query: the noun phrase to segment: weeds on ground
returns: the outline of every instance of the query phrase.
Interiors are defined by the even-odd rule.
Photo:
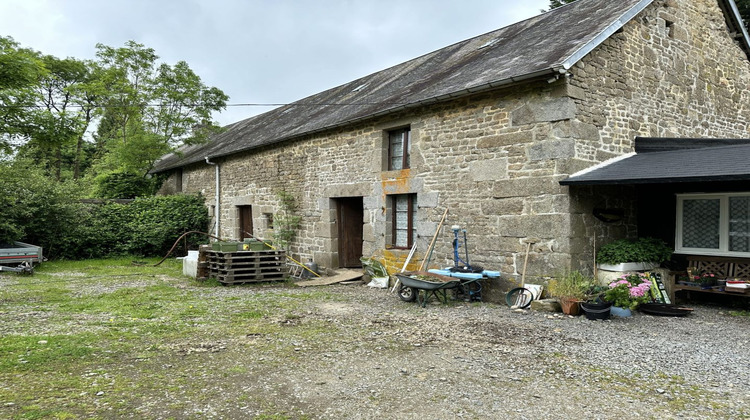
[[[181,262],[171,258],[155,268],[156,259],[119,258],[103,260],[47,262],[38,267],[32,276],[11,275],[0,278],[0,418],[43,418],[144,417],[137,407],[147,406],[150,398],[168,393],[173,401],[158,414],[146,413],[145,417],[181,417],[184,407],[229,397],[205,391],[219,380],[248,374],[249,367],[235,364],[217,365],[209,356],[218,352],[235,351],[244,356],[246,347],[256,354],[287,355],[288,362],[299,356],[295,343],[334,333],[341,326],[318,322],[302,322],[307,300],[330,298],[325,292],[299,293],[284,289],[289,285],[281,283],[225,287],[214,281],[199,281],[181,275]],[[262,361],[251,369],[274,365]],[[270,412],[266,418],[281,418]],[[296,413],[282,413],[297,419]]]

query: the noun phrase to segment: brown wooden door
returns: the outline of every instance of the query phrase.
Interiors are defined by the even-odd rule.
[[[337,198],[338,247],[339,261],[339,266],[343,268],[350,267],[362,267],[361,263],[363,238],[363,202],[361,197],[353,197],[349,198]]]
[[[248,205],[246,206],[239,206],[239,220],[240,230],[239,239],[242,240],[245,238],[250,238],[254,234],[253,230],[252,207]]]

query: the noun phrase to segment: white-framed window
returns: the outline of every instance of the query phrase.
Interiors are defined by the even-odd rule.
[[[388,170],[400,170],[410,168],[410,145],[411,141],[410,136],[410,128],[401,128],[403,129],[393,130],[388,132],[389,151]]]
[[[722,194],[681,194],[677,196],[677,218],[675,252],[680,253],[706,255],[722,255],[727,256],[750,257],[750,193],[724,193]]]
[[[393,195],[389,196],[389,209],[391,213],[392,222],[390,234],[390,246],[394,248],[410,248],[417,236],[416,231],[417,194],[401,194],[399,195]]]

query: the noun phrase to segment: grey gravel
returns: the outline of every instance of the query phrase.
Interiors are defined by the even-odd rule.
[[[308,316],[357,323],[371,330],[360,348],[330,349],[326,366],[321,369],[307,362],[306,381],[288,380],[296,399],[313,402],[315,418],[497,418],[538,419],[574,417],[596,418],[725,419],[750,418],[750,317],[732,316],[728,308],[694,305],[695,311],[687,317],[659,317],[636,313],[633,317],[600,321],[529,311],[514,311],[502,305],[457,303],[446,305],[433,302],[423,309],[412,303],[405,303],[386,291],[354,286],[330,286],[330,290],[343,300],[335,304],[329,303],[312,308]],[[398,342],[403,351],[386,350],[389,342]],[[322,355],[309,354],[312,359]]]
[[[210,316],[222,319],[233,316],[220,302],[248,308],[271,296],[290,309],[261,320],[268,328],[241,334],[218,334],[208,326],[190,341],[162,343],[159,358],[134,358],[117,374],[155,375],[164,392],[153,392],[130,408],[142,418],[198,418],[245,419],[277,413],[279,418],[338,419],[556,419],[560,418],[731,419],[750,418],[750,317],[732,315],[728,308],[694,305],[695,311],[685,318],[657,317],[636,313],[632,318],[597,321],[540,312],[516,311],[498,304],[431,301],[426,308],[401,301],[387,290],[358,285],[299,288],[287,285],[252,287],[196,287],[179,278],[148,278],[143,285],[164,281],[216,304]],[[55,334],[97,324],[79,322],[56,324],[45,321],[52,314],[31,304],[0,316],[0,334]],[[110,281],[102,291],[77,290],[81,293],[106,293],[118,287],[133,287],[139,283],[126,277],[119,285]],[[203,398],[195,399],[185,388],[187,382],[201,387]],[[16,278],[4,278],[0,286],[10,287]],[[295,329],[293,334],[274,333],[278,328]],[[96,395],[111,396],[111,391],[95,389]],[[95,379],[108,374],[93,372]],[[76,293],[75,281],[68,285]]]

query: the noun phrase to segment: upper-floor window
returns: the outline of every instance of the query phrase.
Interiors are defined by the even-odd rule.
[[[695,194],[677,195],[677,223],[675,247],[677,252],[709,255],[750,256],[750,193],[729,193],[725,194]]]
[[[408,128],[389,131],[389,159],[388,170],[398,170],[410,168],[410,129]]]

